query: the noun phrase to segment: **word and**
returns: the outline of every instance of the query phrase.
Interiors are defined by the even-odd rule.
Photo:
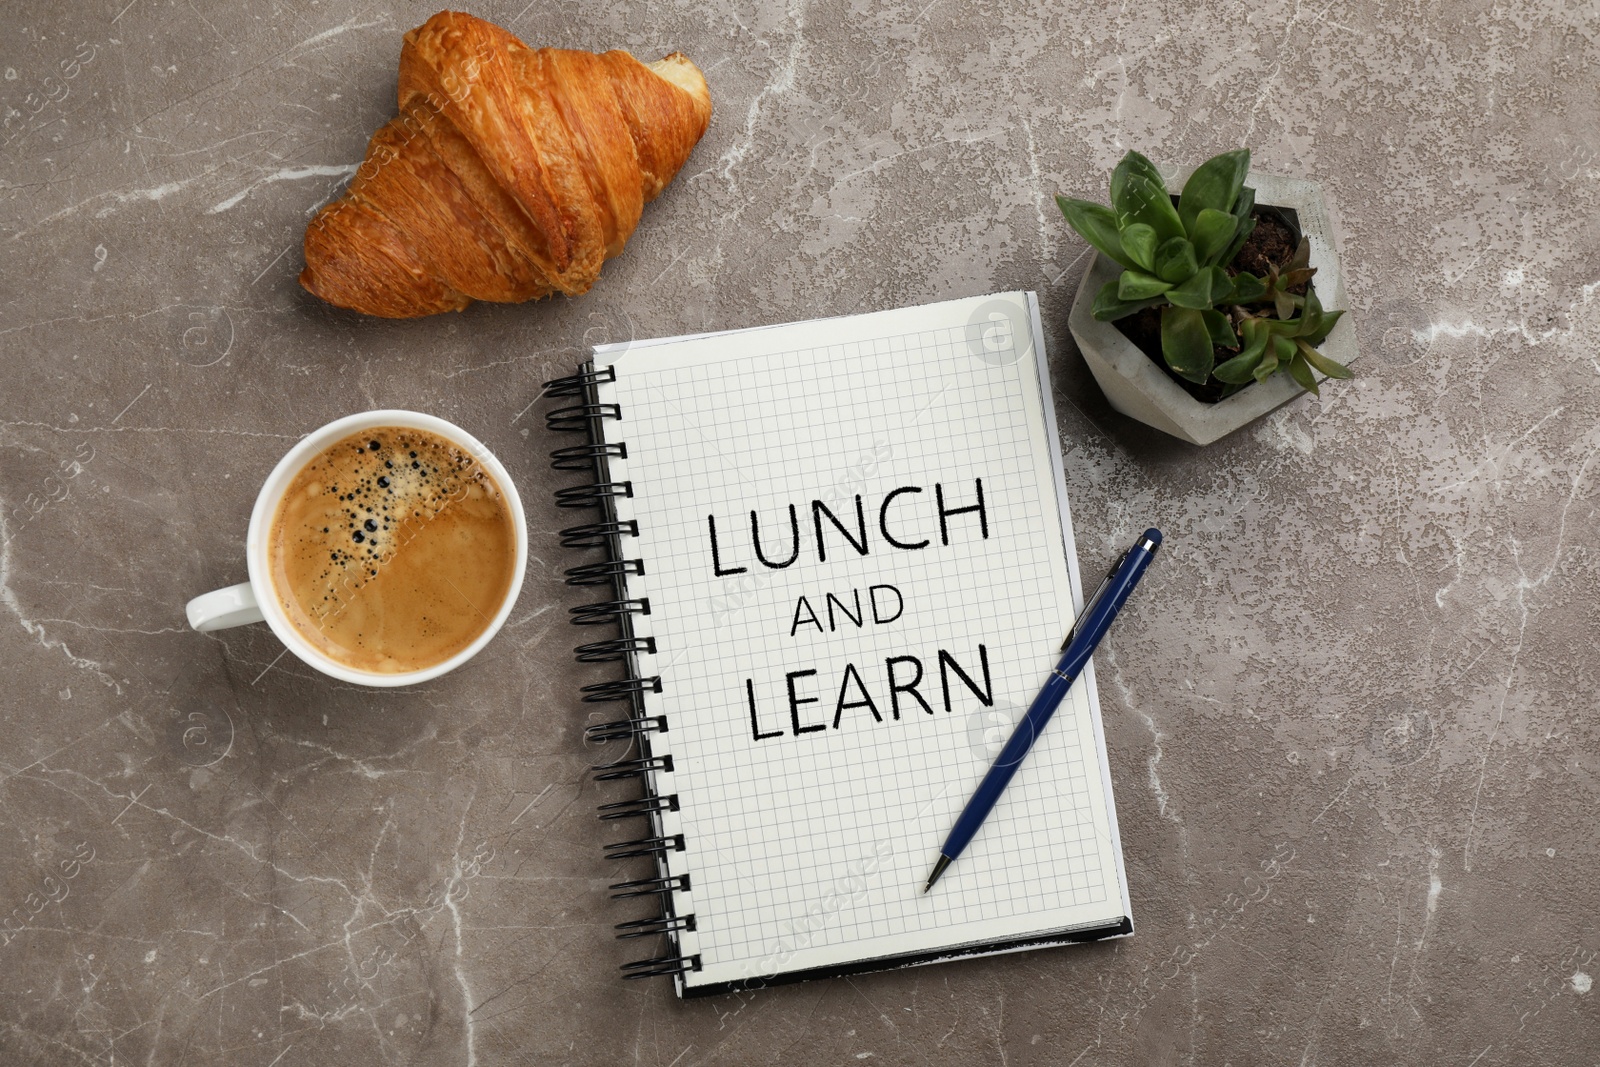
[[[858,556],[868,556],[872,546],[863,495],[858,493],[853,496],[854,523],[850,524],[850,509],[842,508],[844,518],[820,498],[809,501],[810,528],[814,536],[802,544],[799,510],[793,502],[787,506],[788,534],[786,541],[780,534],[776,547],[763,545],[760,512],[749,511],[749,546],[755,561],[767,569],[784,570],[799,561],[803,546],[819,562],[827,562],[830,539],[835,542],[835,556],[848,549]],[[911,498],[925,492],[922,486],[901,486],[886,494],[874,510],[877,520],[874,528],[884,544],[895,549],[909,551],[926,549],[933,543],[929,510]],[[943,483],[934,485],[934,512],[937,518],[939,543],[943,546],[951,545],[951,519],[964,515],[974,515],[982,540],[988,540],[990,532],[982,478],[974,478],[974,503],[958,505],[948,501]],[[717,578],[744,573],[751,568],[738,560],[750,560],[744,545],[730,542],[725,549],[714,514],[706,516],[712,572]],[[908,521],[905,513],[909,507],[913,514]],[[825,520],[831,531],[825,531]]]
[[[47,875],[42,879],[36,891],[28,893],[21,904],[0,920],[0,946],[4,946],[26,931],[36,917],[51,903],[60,904],[70,895],[70,884],[95,857],[95,850],[86,842],[80,842],[70,857],[60,860],[57,867],[61,876]]]
[[[826,718],[810,722],[817,709],[805,710],[802,723],[802,709],[824,703],[821,697],[801,694],[805,679],[816,677],[818,670],[807,669],[788,672],[785,677],[789,733],[793,737],[841,727],[845,712],[865,709],[877,724],[883,724],[885,705],[894,722],[901,720],[902,696],[909,711],[918,706],[928,715],[935,715],[935,709],[920,689],[926,672],[922,661],[913,655],[889,656],[884,662],[886,688],[875,699],[854,663],[846,663],[837,691],[831,722]],[[982,676],[981,687],[947,650],[937,649],[936,658],[942,704],[947,715],[953,708],[951,681],[952,673],[985,707],[994,705],[993,687],[986,645],[980,644],[976,648]],[[756,742],[785,736],[780,718],[777,729],[764,729],[754,678],[746,678],[745,685],[752,737]]]
[[[859,589],[852,589],[853,609],[832,593],[825,594],[824,605],[828,623],[826,632],[816,609],[805,594],[798,599],[789,637],[794,637],[801,626],[815,626],[817,633],[837,631],[839,624],[835,610],[859,629],[865,626],[865,611]],[[904,611],[904,598],[895,586],[883,584],[870,586],[868,592],[872,621],[879,626],[899,619]],[[887,614],[890,595],[893,597],[893,614]]]

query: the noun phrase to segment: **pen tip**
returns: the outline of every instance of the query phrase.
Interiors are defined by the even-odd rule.
[[[928,893],[944,872],[951,862],[951,857],[941,854],[928,878],[923,890],[924,894]]]

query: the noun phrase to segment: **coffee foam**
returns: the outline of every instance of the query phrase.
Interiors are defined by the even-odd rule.
[[[272,530],[272,584],[293,626],[325,655],[352,668],[387,673],[422,669],[449,658],[477,638],[498,610],[510,585],[516,549],[510,509],[492,476],[461,446],[423,430],[387,427],[367,430],[337,442],[308,462],[294,477],[279,506]]]

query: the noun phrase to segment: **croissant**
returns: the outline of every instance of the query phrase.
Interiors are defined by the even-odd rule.
[[[501,27],[469,15],[444,10],[405,35],[399,66],[399,114],[375,134],[344,196],[322,208],[305,230],[303,288],[331,303],[371,315],[405,318],[464,308],[474,300],[514,302],[560,293],[579,295],[595,284],[603,261],[618,255],[639,221],[643,204],[655,198],[683,165],[708,125],[712,104],[704,77],[694,64],[677,52],[646,66],[621,49],[600,54],[548,48],[533,51]]]

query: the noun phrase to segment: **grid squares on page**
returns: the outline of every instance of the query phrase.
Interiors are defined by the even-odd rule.
[[[1065,594],[1051,579],[1052,540],[1038,536],[1057,522],[1051,488],[1035,477],[1021,380],[1030,363],[972,360],[968,331],[956,328],[644,373],[621,373],[616,386],[650,586],[653,634],[667,658],[658,706],[669,717],[681,821],[690,852],[699,952],[720,962],[767,959],[787,943],[830,944],[919,931],[957,943],[961,924],[1060,909],[1107,899],[1107,854],[1089,815],[1099,781],[1087,701],[1080,695],[1065,704],[951,878],[984,876],[986,891],[909,906],[902,888],[919,882],[943,835],[989,763],[988,731],[1005,729],[1035,693],[1052,660],[1038,620],[1059,617]],[[827,526],[828,560],[812,555],[811,500],[821,500],[850,527],[857,493],[869,511],[892,489],[912,484],[923,489],[894,514],[930,547],[906,552],[885,545],[868,517],[869,554],[862,558]],[[956,677],[948,714],[940,686],[924,684],[934,716],[907,702],[893,719],[884,663],[893,656],[916,655],[930,684],[941,647],[972,677],[982,681],[980,643],[987,655],[996,708],[984,707]],[[786,673],[810,669],[807,713],[827,722],[846,663],[855,667],[884,722],[862,707],[843,712],[839,729],[754,741],[748,692],[771,730],[788,718]],[[820,633],[793,624],[800,595],[816,608],[830,592],[847,603],[875,584],[899,589],[905,609],[895,622]],[[748,516],[754,509],[776,544],[786,545],[789,504],[799,515],[799,560],[781,571],[763,567],[749,551]],[[937,483],[953,508],[973,503],[979,478],[991,530],[985,540],[973,514],[949,516],[947,546],[931,520]],[[822,930],[809,921],[819,900],[831,900],[875,860],[878,885],[834,913]],[[740,574],[713,575],[707,549],[707,516],[719,518],[730,556],[722,562]]]

